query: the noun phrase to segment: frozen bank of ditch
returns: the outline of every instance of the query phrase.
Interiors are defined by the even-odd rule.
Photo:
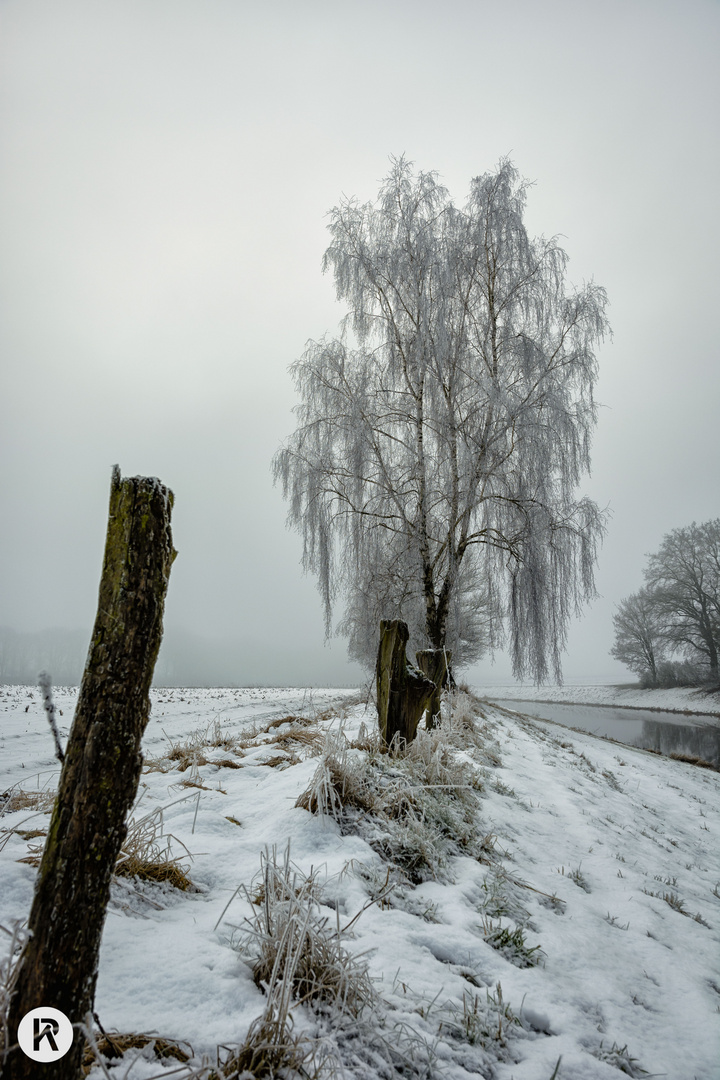
[[[482,698],[501,701],[509,699],[530,702],[542,702],[591,706],[611,706],[627,709],[638,709],[689,714],[720,720],[720,692],[709,692],[687,687],[644,689],[634,686],[600,685],[558,685],[511,684],[507,685],[486,685],[473,687],[473,691]]]
[[[604,691],[612,691],[616,688],[574,687],[516,688],[512,697],[511,688],[487,689],[485,699],[520,713],[551,721],[566,728],[583,730],[600,737],[720,770],[720,717],[710,713],[690,712],[686,709],[673,711],[617,703],[618,694],[607,694],[611,703],[599,701]],[[700,707],[712,708],[717,706],[717,695],[691,692],[668,695],[675,704],[700,702]],[[654,691],[640,691],[641,697],[634,693],[633,701],[655,702]],[[581,689],[589,700],[576,702],[569,699],[580,696]],[[531,699],[530,694],[545,691],[545,698]],[[563,690],[566,701],[555,699]]]

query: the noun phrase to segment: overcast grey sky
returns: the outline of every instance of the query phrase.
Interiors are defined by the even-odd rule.
[[[229,654],[248,640],[273,643],[273,668],[252,670],[272,682],[354,682],[359,670],[346,663],[343,641],[325,649],[319,598],[299,568],[300,540],[284,527],[285,507],[270,478],[269,459],[293,427],[294,390],[287,369],[309,338],[335,332],[342,310],[319,264],[328,239],[325,214],[344,194],[373,199],[392,155],[406,154],[421,169],[436,169],[460,203],[471,179],[509,153],[522,175],[537,181],[529,196],[527,223],[532,233],[563,234],[572,283],[593,277],[608,290],[614,339],[600,350],[599,421],[587,493],[613,513],[597,571],[600,598],[572,628],[564,675],[571,681],[629,677],[609,656],[614,604],[640,586],[644,558],[671,528],[720,516],[717,422],[720,378],[717,350],[720,6],[715,0],[504,0],[446,0],[442,6],[422,0],[265,0],[0,0],[0,513],[0,623],[21,630],[93,626],[112,464],[126,475],[156,474],[175,491],[175,562],[166,611],[166,628],[226,640]],[[502,656],[469,672],[474,681],[501,679],[510,670]],[[253,681],[253,673],[239,663],[234,681]]]

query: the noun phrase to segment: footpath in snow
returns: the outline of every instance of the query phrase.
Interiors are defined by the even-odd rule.
[[[457,696],[455,714],[438,733],[420,736],[406,760],[378,752],[373,709],[338,691],[154,691],[140,797],[133,818],[156,861],[175,855],[192,888],[117,874],[102,944],[95,1009],[106,1031],[153,1034],[185,1044],[186,1061],[156,1058],[150,1041],[91,1069],[90,1079],[204,1076],[261,1074],[248,1051],[285,1015],[273,1052],[286,1055],[290,1076],[407,1077],[446,1080],[616,1080],[621,1076],[663,1076],[676,1080],[716,1080],[720,1075],[720,775]],[[9,930],[26,918],[58,773],[38,693],[24,688],[1,688],[0,693],[0,924]],[[77,692],[56,692],[66,732]],[[280,938],[289,951],[272,972]]]

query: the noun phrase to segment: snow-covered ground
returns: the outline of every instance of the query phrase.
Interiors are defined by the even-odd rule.
[[[515,685],[473,687],[475,693],[491,700],[514,700],[637,708],[706,715],[720,716],[720,693],[709,694],[690,688],[679,687],[664,689],[643,689],[632,687],[624,688],[611,685],[555,685],[513,684]]]
[[[287,844],[298,875],[318,882],[319,912],[342,931],[342,946],[373,979],[373,1000],[351,1022],[298,1004],[292,1010],[296,1034],[312,1037],[344,1058],[347,1075],[371,1079],[398,1075],[397,1054],[406,1056],[406,1076],[458,1080],[474,1075],[510,1080],[606,1080],[621,1076],[663,1075],[674,1080],[710,1080],[720,1077],[720,775],[496,708],[479,710],[465,698],[460,710],[475,726],[433,736],[467,771],[461,794],[476,816],[461,849],[439,834],[421,872],[403,875],[391,866],[428,826],[414,814],[411,788],[394,822],[339,809],[339,820],[295,806],[299,796],[341,762],[351,783],[374,772],[379,786],[404,783],[401,763],[372,764],[360,727],[374,728],[373,710],[341,691],[154,690],[153,712],[144,745],[146,764],[135,820],[162,808],[162,823],[176,853],[192,852],[185,863],[197,893],[121,878],[116,881],[103,939],[95,1008],[106,1031],[147,1032],[192,1043],[196,1063],[216,1060],[217,1046],[241,1043],[267,1001],[253,979],[246,929],[258,910],[240,888],[257,897],[261,856],[275,845],[280,863]],[[58,768],[37,690],[0,688],[0,793],[53,791]],[[48,808],[12,810],[8,800],[0,824],[0,924],[7,928],[28,915],[36,870],[25,859],[43,839],[28,834],[48,826]],[[130,1052],[108,1074],[139,1080],[179,1067]],[[67,733],[76,693],[60,689],[55,695]]]

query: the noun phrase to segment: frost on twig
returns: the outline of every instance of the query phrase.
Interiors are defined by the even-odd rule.
[[[43,703],[49,724],[54,738],[55,746],[55,754],[61,764],[64,762],[64,752],[61,743],[55,715],[55,707],[52,696],[52,686],[51,679],[48,673],[43,671],[38,676],[38,683],[43,695]]]

